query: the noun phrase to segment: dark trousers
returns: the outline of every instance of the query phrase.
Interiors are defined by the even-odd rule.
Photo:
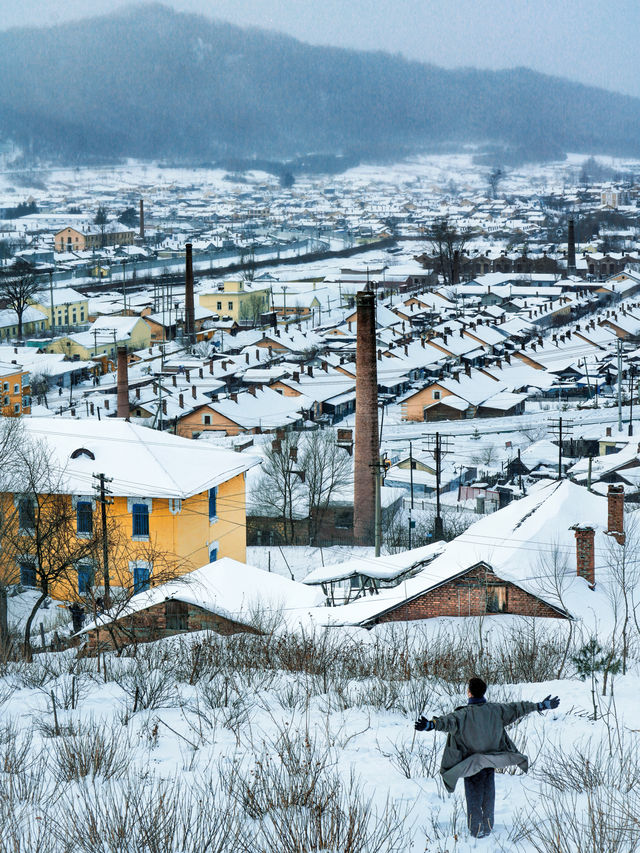
[[[491,832],[494,824],[495,784],[495,772],[493,768],[486,768],[474,775],[464,778],[465,790],[467,805],[467,817],[469,832],[475,837],[487,835]]]

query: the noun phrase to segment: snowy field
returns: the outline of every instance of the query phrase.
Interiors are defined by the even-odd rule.
[[[577,680],[564,632],[542,619],[537,625],[512,617],[488,617],[482,620],[434,620],[372,631],[337,629],[330,632],[284,634],[273,617],[265,618],[263,636],[191,635],[142,646],[119,657],[78,658],[75,651],[37,656],[33,663],[5,663],[0,670],[0,853],[71,853],[233,853],[237,851],[299,853],[402,853],[487,851],[631,853],[640,843],[637,669],[609,680],[607,697],[601,696],[603,684]],[[465,829],[463,786],[448,796],[437,774],[444,737],[431,732],[414,735],[413,720],[423,711],[429,716],[449,711],[464,701],[464,680],[477,671],[490,682],[490,701],[540,700],[550,693],[561,696],[559,711],[528,715],[509,732],[520,749],[530,757],[529,774],[497,772],[496,829],[490,839],[472,840]]]

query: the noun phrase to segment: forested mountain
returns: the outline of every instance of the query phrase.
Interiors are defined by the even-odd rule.
[[[221,157],[289,157],[312,152],[341,153],[372,157],[466,142],[507,144],[513,155],[543,158],[567,151],[640,155],[640,100],[522,69],[494,72],[470,69],[449,71],[387,54],[312,46],[276,33],[238,27],[154,5],[132,8],[116,14],[48,28],[14,29],[0,33],[0,139],[13,139],[29,152],[79,161],[127,156],[211,161]]]

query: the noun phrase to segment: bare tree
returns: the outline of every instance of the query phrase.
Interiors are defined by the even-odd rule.
[[[295,540],[295,519],[299,512],[306,496],[304,481],[305,475],[298,460],[300,434],[290,432],[279,435],[266,449],[260,477],[255,494],[255,501],[261,509],[281,520],[284,541],[288,544]]]
[[[429,236],[434,254],[438,257],[440,270],[447,285],[457,283],[459,259],[470,236],[469,230],[459,231],[445,218],[434,222]]]
[[[331,501],[339,491],[351,483],[352,475],[352,460],[345,450],[337,445],[335,434],[328,431],[317,431],[306,435],[300,460],[305,477],[304,483],[308,494],[309,520],[309,534],[311,543],[316,542]]]
[[[76,511],[66,490],[64,473],[52,464],[50,451],[45,442],[37,442],[22,435],[19,445],[11,447],[11,464],[20,480],[10,489],[2,492],[2,511],[5,521],[2,531],[1,553],[2,575],[38,590],[38,595],[27,618],[24,629],[23,648],[25,657],[31,658],[31,628],[36,615],[56,583],[68,583],[70,577],[77,576],[79,564],[94,561],[99,538],[92,533],[81,538],[76,533]]]
[[[4,501],[0,501],[0,650],[7,647],[9,640],[7,597],[8,588],[18,582],[18,570],[15,561],[8,559],[8,553],[5,549],[4,544],[13,522],[16,508]],[[0,495],[12,494],[17,490],[20,477],[15,461],[24,438],[24,426],[19,418],[0,418]]]
[[[4,302],[7,306],[15,311],[17,319],[18,339],[23,339],[23,316],[32,299],[41,289],[41,284],[29,270],[19,271],[15,269],[3,274],[0,280],[0,301]]]
[[[489,174],[488,179],[487,179],[492,198],[496,199],[498,187],[505,175],[504,170],[500,167],[494,167]]]
[[[266,302],[265,295],[266,291],[255,291],[242,301],[239,313],[239,319],[242,321],[248,321],[251,325],[255,326],[259,325],[262,315],[266,309]]]

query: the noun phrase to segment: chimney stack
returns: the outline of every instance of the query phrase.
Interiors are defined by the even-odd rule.
[[[128,419],[129,415],[128,386],[128,374],[127,351],[126,347],[117,347],[117,417]]]
[[[369,290],[356,293],[357,329],[356,354],[356,419],[354,465],[354,543],[361,545],[373,545],[375,537],[375,511],[376,497],[375,478],[378,474],[379,455],[378,432],[378,411],[375,321],[375,294]]]
[[[577,573],[578,577],[583,577],[588,583],[591,589],[595,589],[595,560],[594,543],[595,533],[594,528],[586,526],[584,527],[577,526],[574,528],[576,541],[576,557]]]
[[[139,236],[141,240],[144,240],[145,235],[144,212],[144,204],[143,199],[140,199],[139,204]]]
[[[192,243],[186,243],[186,262],[185,285],[185,334],[189,342],[194,343],[195,324],[193,267],[192,254]]]
[[[607,499],[608,503],[608,522],[607,533],[613,536],[619,545],[624,545],[626,537],[624,530],[624,489],[623,485],[611,484],[608,487]]]
[[[568,246],[567,267],[568,275],[576,275],[576,257],[575,234],[575,226],[574,219],[570,218],[568,221]]]

